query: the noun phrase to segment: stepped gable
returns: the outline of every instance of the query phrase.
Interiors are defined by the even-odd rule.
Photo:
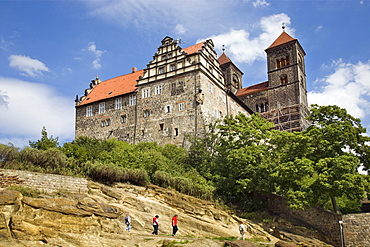
[[[268,88],[268,81],[267,81],[249,87],[243,88],[237,91],[236,96],[239,97],[254,93],[258,92],[259,91],[267,90]]]
[[[287,43],[291,41],[296,41],[298,40],[291,37],[291,36],[284,31],[283,31],[279,37],[265,50],[284,44]]]
[[[102,100],[134,92],[136,89],[137,81],[139,77],[144,75],[144,70],[139,70],[132,73],[120,76],[101,82],[94,87],[91,91],[77,106],[85,105]],[[182,50],[188,54],[192,54],[197,52],[202,49],[205,42],[202,42],[183,49]]]

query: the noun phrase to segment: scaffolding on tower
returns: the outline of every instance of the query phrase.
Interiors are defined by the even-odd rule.
[[[309,125],[309,121],[305,119],[309,114],[307,110],[305,113],[302,109],[306,109],[299,104],[282,107],[278,103],[278,108],[262,113],[261,112],[261,116],[265,118],[270,122],[274,123],[276,129],[282,131],[286,131],[290,132],[301,131],[305,130]]]

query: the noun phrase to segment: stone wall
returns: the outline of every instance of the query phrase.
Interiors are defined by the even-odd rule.
[[[306,210],[296,210],[290,209],[287,202],[285,198],[277,195],[270,195],[269,202],[269,209],[271,213],[277,214],[281,216],[290,220],[299,221],[306,225],[315,229],[322,233],[327,238],[321,240],[335,246],[341,246],[341,235],[339,222],[343,216],[319,208],[313,207]]]
[[[48,174],[25,171],[15,170],[0,169],[0,187],[3,188],[13,185],[20,185],[47,192],[47,193],[51,193],[55,192],[59,190],[63,190],[74,193],[88,193],[87,179],[68,176],[64,176],[53,174]]]
[[[370,213],[362,213],[360,214],[353,214],[343,215],[343,228],[344,246],[349,247],[366,247],[370,246]]]
[[[327,238],[321,240],[338,247],[366,247],[370,246],[370,213],[365,213],[341,215],[328,211],[324,210],[320,208],[312,207],[306,210],[294,210],[289,208],[285,198],[277,195],[270,195],[269,200],[269,208],[270,212],[280,215],[281,217],[296,221],[300,221],[303,225],[310,226],[324,234]],[[342,228],[341,230],[340,220],[342,223]]]

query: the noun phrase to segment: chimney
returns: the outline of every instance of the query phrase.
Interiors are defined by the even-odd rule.
[[[137,68],[136,67],[132,67],[132,73],[133,73],[137,72]]]

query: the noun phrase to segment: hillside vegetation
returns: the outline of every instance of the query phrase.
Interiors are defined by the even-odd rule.
[[[30,143],[29,147],[20,149],[10,144],[0,144],[0,167],[83,177],[107,184],[123,182],[141,186],[152,184],[204,199],[223,202],[232,207],[236,207],[245,213],[264,209],[262,201],[252,196],[257,193],[276,193],[286,197],[293,208],[300,209],[314,205],[326,208],[332,211],[346,213],[359,211],[360,203],[369,190],[369,180],[367,175],[358,174],[357,170],[361,165],[367,171],[370,167],[370,158],[369,137],[365,136],[366,129],[361,126],[360,120],[352,117],[345,110],[335,106],[320,107],[313,104],[309,119],[313,123],[306,131],[290,133],[274,130],[273,125],[258,115],[247,116],[241,115],[227,117],[222,121],[210,126],[209,131],[203,138],[188,137],[192,144],[189,150],[173,145],[160,146],[155,143],[141,143],[134,145],[113,139],[102,140],[86,137],[80,137],[59,147],[58,138],[49,137],[45,127],[41,133],[41,139]]]

